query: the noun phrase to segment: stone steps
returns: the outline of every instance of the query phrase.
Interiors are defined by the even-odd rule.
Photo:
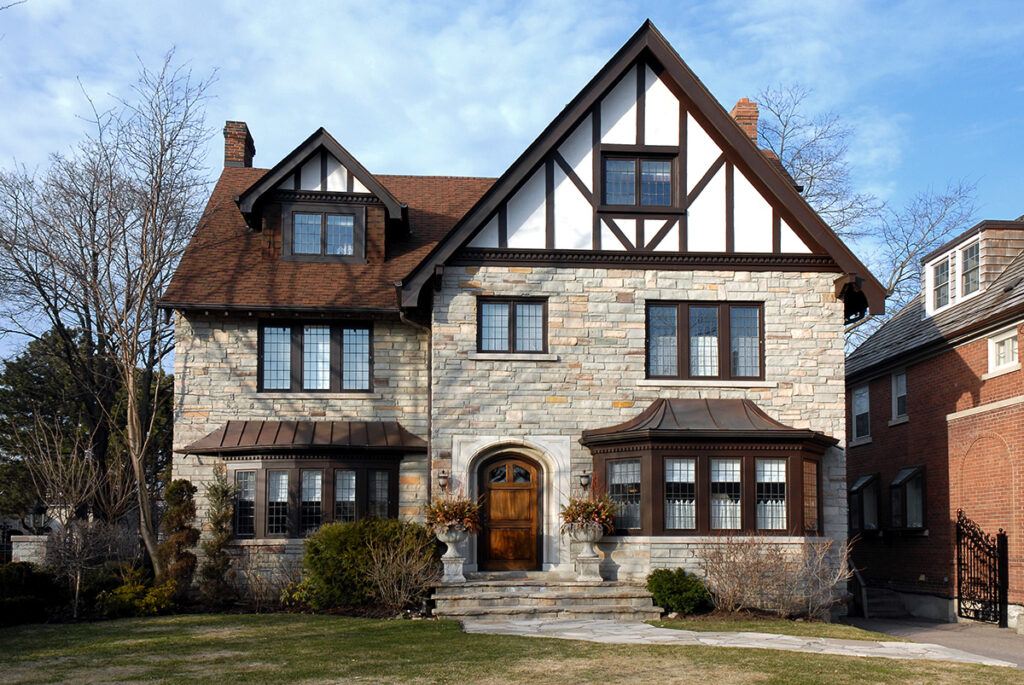
[[[554,620],[604,619],[645,621],[660,618],[661,610],[653,605],[650,593],[643,587],[635,584],[620,582],[579,581],[549,574],[474,574],[464,583],[442,585],[436,588],[433,598],[435,605],[434,614],[441,617],[477,621],[540,618]]]
[[[908,613],[902,599],[898,593],[889,589],[866,587],[867,597],[867,615],[872,618],[892,618],[907,617]]]

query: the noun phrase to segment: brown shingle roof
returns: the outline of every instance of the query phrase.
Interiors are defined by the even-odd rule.
[[[162,300],[164,306],[226,308],[297,308],[397,310],[394,282],[402,280],[493,183],[493,179],[460,177],[379,175],[375,177],[408,208],[410,235],[389,242],[387,261],[376,264],[351,264],[286,261],[268,247],[268,235],[250,230],[234,199],[260,179],[268,170],[252,168],[225,168],[217,183],[196,232]]]

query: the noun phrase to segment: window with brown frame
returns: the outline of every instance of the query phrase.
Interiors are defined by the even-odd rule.
[[[610,207],[672,207],[674,181],[673,176],[674,158],[665,156],[650,157],[615,154],[602,157],[602,174],[603,204]]]
[[[547,349],[547,300],[542,298],[508,298],[480,297],[477,301],[477,351],[487,353],[545,353]]]
[[[259,329],[258,387],[261,392],[364,392],[372,390],[372,326],[368,324],[334,324],[322,322],[294,323],[263,322]]]
[[[819,463],[814,460],[804,459],[803,464],[803,509],[804,531],[808,534],[815,534],[820,532],[820,515],[821,505],[819,491]]]
[[[288,260],[344,262],[365,262],[365,209],[361,207],[307,204],[286,204],[283,209],[282,257]]]
[[[262,462],[257,465],[242,463],[230,465],[237,488],[234,537],[238,539],[271,537],[291,538],[308,536],[328,522],[349,522],[369,517],[398,518],[398,458],[375,457],[371,460],[342,461],[334,459],[279,460]]]
[[[651,301],[647,303],[646,334],[647,345],[646,356],[647,377],[654,379],[692,379],[747,380],[764,379],[764,342],[763,303],[715,302],[683,302]]]

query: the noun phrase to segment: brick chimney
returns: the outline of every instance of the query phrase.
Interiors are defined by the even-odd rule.
[[[237,121],[227,121],[223,130],[224,138],[224,167],[252,167],[253,158],[256,152],[253,139],[245,122]]]
[[[759,113],[757,103],[752,101],[747,98],[741,98],[735,105],[730,113],[743,130],[752,140],[757,146],[758,140],[758,136],[757,132]]]

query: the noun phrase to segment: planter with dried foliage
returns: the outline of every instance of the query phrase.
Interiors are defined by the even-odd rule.
[[[426,517],[427,525],[447,548],[442,557],[444,568],[442,583],[462,583],[466,580],[463,572],[464,558],[459,552],[460,545],[471,535],[480,531],[480,506],[478,502],[460,494],[447,493],[432,501],[426,508]]]

